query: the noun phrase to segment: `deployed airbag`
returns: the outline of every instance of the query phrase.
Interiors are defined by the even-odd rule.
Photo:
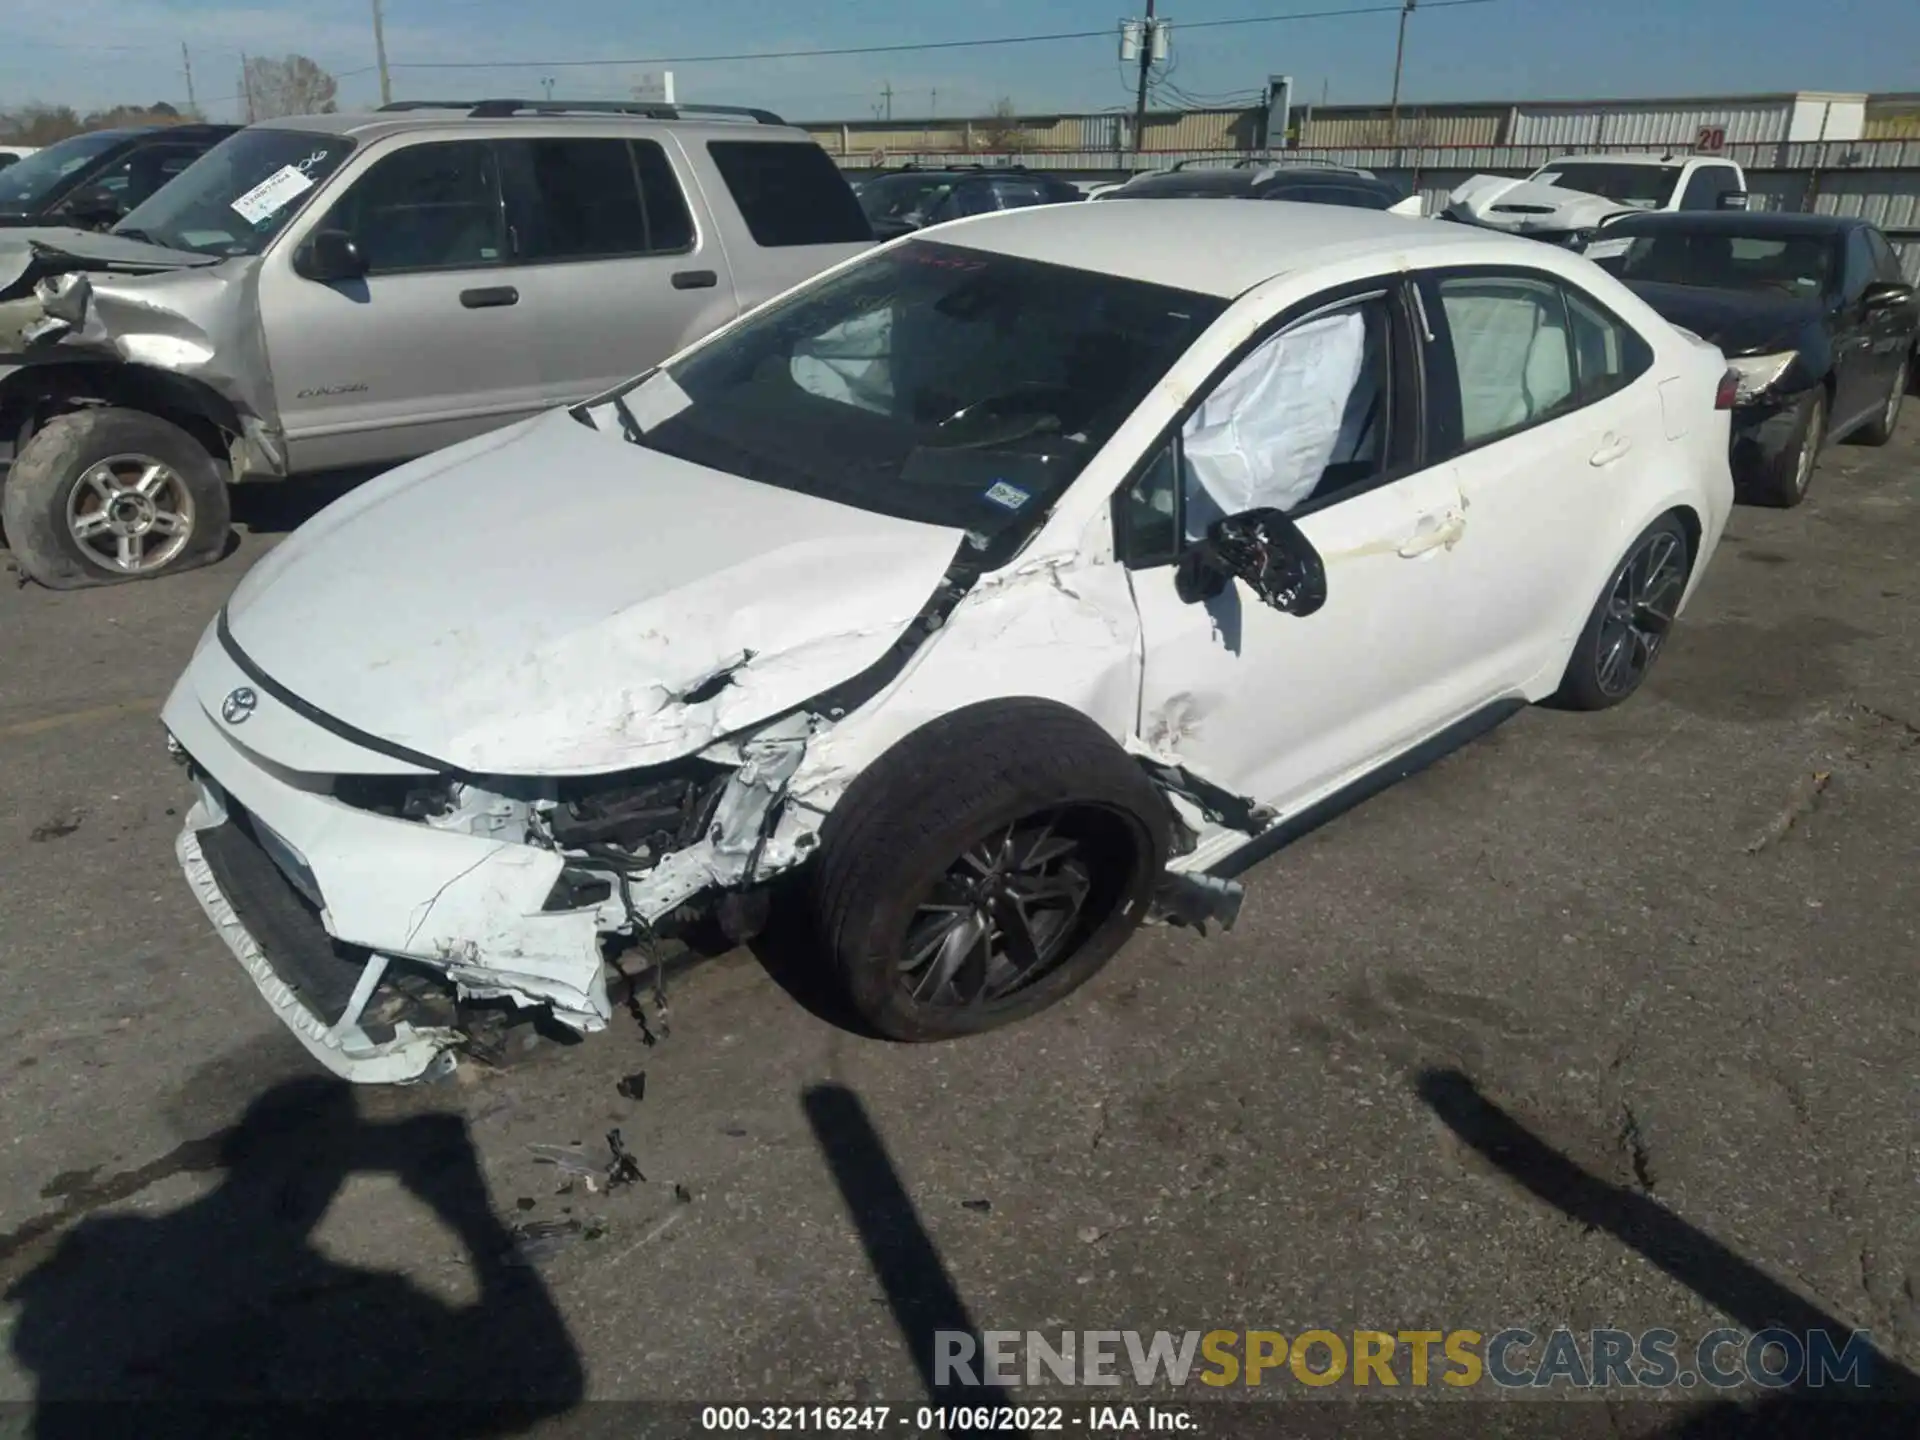
[[[1349,404],[1362,373],[1366,347],[1366,321],[1361,313],[1352,310],[1308,321],[1265,342],[1213,391],[1188,421],[1182,435],[1187,474],[1187,529],[1190,540],[1202,538],[1213,519],[1260,508],[1292,509],[1312,492],[1339,447]]]

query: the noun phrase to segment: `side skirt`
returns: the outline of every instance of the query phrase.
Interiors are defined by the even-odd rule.
[[[1465,716],[1393,758],[1295,814],[1283,818],[1205,871],[1216,878],[1231,878],[1317,828],[1486,733],[1528,706],[1524,700],[1508,697]]]

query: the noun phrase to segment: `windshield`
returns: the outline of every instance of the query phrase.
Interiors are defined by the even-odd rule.
[[[1531,177],[1532,181],[1599,196],[1623,205],[1649,209],[1659,208],[1667,203],[1682,171],[1677,167],[1647,164],[1602,163],[1583,162],[1547,166]]]
[[[67,138],[22,159],[0,171],[0,214],[29,215],[36,213],[66,180],[129,138],[126,131],[97,131]]]
[[[895,220],[926,215],[952,189],[951,179],[908,177],[897,177],[866,181],[857,192],[858,198],[870,221]]]
[[[621,422],[634,442],[707,467],[883,514],[965,530],[980,565],[995,566],[1012,555],[1113,432],[1227,302],[1108,275],[918,240],[877,254],[794,294],[629,390]]]
[[[221,256],[257,255],[351,151],[353,142],[343,137],[264,126],[240,130],[212,149],[135,209],[113,228],[115,233],[182,250]]]
[[[1800,298],[1814,298],[1830,287],[1837,263],[1837,245],[1827,236],[1742,236],[1721,232],[1664,230],[1659,233],[1634,237],[1623,252],[1603,264],[1622,280],[1705,287],[1748,292],[1774,292]]]

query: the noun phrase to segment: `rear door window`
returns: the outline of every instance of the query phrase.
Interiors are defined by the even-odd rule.
[[[1575,402],[1575,376],[1567,308],[1559,286],[1546,281],[1502,275],[1441,280],[1438,289],[1458,378],[1461,410],[1459,443],[1467,449],[1542,422],[1569,409]]]
[[[816,144],[797,142],[730,140],[709,142],[708,150],[755,243],[768,248],[866,242],[873,238],[870,224],[836,163]]]
[[[1565,291],[1574,350],[1578,400],[1582,404],[1592,403],[1625,387],[1652,365],[1652,348],[1633,330],[1579,290],[1568,286]]]
[[[506,142],[503,148],[508,176],[509,215],[516,259],[527,262],[603,259],[683,252],[693,245],[692,219],[672,167],[657,142],[609,138],[543,138]]]

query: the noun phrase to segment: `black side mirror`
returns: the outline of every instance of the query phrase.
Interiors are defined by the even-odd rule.
[[[1318,552],[1294,523],[1279,509],[1261,508],[1222,518],[1211,525],[1206,540],[1187,551],[1176,573],[1176,589],[1181,599],[1191,604],[1217,596],[1233,577],[1245,582],[1262,602],[1289,615],[1308,616],[1324,606],[1327,594],[1324,564]]]
[[[324,283],[362,278],[368,272],[368,263],[352,237],[343,230],[321,230],[310,236],[294,257],[294,270],[306,278]]]
[[[1716,203],[1716,208],[1722,210],[1744,211],[1749,208],[1749,193],[1745,191],[1726,191],[1719,194]]]
[[[1867,285],[1862,294],[1862,305],[1871,310],[1902,308],[1912,303],[1915,297],[1915,287],[1903,282],[1893,281],[1874,281]]]
[[[128,212],[120,198],[101,187],[90,186],[73,193],[60,208],[66,218],[82,228],[111,226]]]

